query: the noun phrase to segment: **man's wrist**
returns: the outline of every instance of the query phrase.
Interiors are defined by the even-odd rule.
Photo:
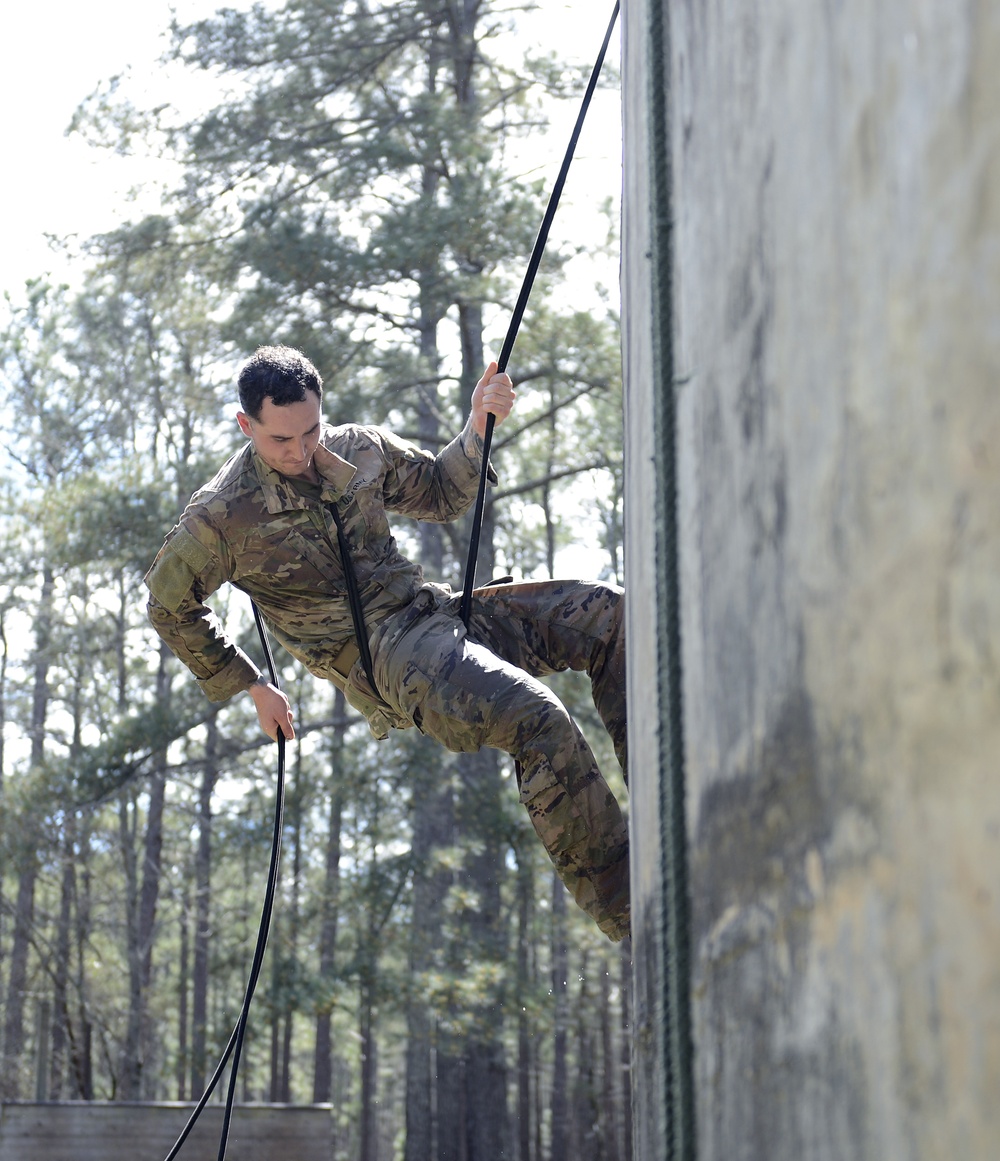
[[[254,681],[248,686],[247,691],[252,695],[258,687],[266,688],[269,684],[268,678],[263,674],[258,674]]]
[[[462,433],[462,448],[470,462],[481,465],[485,444],[484,435],[477,431],[472,414],[470,415],[465,428]]]

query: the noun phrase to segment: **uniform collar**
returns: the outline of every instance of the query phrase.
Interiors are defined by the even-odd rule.
[[[252,460],[258,476],[265,505],[269,513],[274,514],[291,509],[306,509],[310,502],[292,484],[287,477],[265,464],[256,451],[252,450]],[[324,502],[336,501],[344,493],[358,470],[353,465],[324,445],[322,440],[315,451],[314,462],[323,482],[321,497]],[[330,429],[324,426],[324,439]]]

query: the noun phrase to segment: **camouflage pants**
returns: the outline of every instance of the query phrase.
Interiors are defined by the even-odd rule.
[[[576,901],[613,941],[629,934],[628,834],[619,804],[602,776],[589,745],[563,705],[537,677],[566,669],[583,670],[590,676],[595,705],[613,741],[620,762],[626,770],[626,735],[624,593],[616,587],[571,580],[503,585],[475,590],[468,632],[458,615],[459,597],[446,598],[424,589],[410,608],[381,625],[372,638],[374,670],[382,697],[425,733],[457,753],[489,746],[509,753],[521,766],[520,797],[562,880]]]

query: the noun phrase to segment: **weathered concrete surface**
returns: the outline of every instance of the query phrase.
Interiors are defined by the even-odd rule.
[[[678,381],[684,691],[693,940],[693,1003],[699,1158],[762,1161],[994,1158],[1000,1155],[1000,74],[1000,6],[967,0],[839,0],[818,5],[691,0],[670,5],[668,79],[675,251],[672,337]],[[651,417],[650,264],[650,182],[648,22],[652,0],[634,0],[625,10],[626,181],[624,295],[629,422],[628,567],[633,658],[629,680],[638,909],[655,928],[661,839],[648,816],[659,790],[642,765],[657,752],[655,560],[655,498],[662,485]],[[637,935],[637,956],[645,954],[649,1015],[662,962]]]
[[[0,1161],[154,1161],[170,1152],[195,1105],[181,1102],[112,1102],[108,1101],[0,1102]],[[275,1105],[247,1104],[234,1107],[226,1156],[232,1161],[331,1161],[334,1146],[332,1109],[329,1105]],[[178,1155],[182,1158],[203,1159],[218,1157],[224,1109],[219,1103],[206,1106]]]
[[[623,358],[625,382],[626,487],[628,491],[626,548],[630,801],[633,973],[634,977],[632,1086],[634,1115],[634,1153],[639,1161],[667,1156],[662,1149],[669,1129],[666,991],[668,937],[664,917],[665,882],[662,793],[667,774],[663,761],[665,708],[663,703],[660,654],[665,611],[660,582],[665,532],[660,500],[663,467],[657,419],[656,392],[663,389],[657,371],[653,247],[654,233],[648,151],[643,144],[651,138],[648,90],[646,83],[647,25],[635,9],[622,17],[623,76],[635,78],[623,87],[623,133],[626,146],[623,160],[626,210],[623,214]]]

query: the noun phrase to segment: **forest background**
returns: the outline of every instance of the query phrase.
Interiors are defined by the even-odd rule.
[[[36,277],[5,296],[0,398],[3,420],[0,586],[0,1099],[191,1099],[201,1092],[237,1018],[259,914],[274,798],[274,750],[259,735],[248,698],[212,707],[147,627],[141,578],[189,495],[238,444],[231,379],[241,359],[263,340],[299,345],[324,371],[328,419],[383,423],[430,449],[460,429],[472,387],[500,340],[592,60],[568,55],[548,11],[455,0],[377,5],[298,0],[174,24],[167,54],[172,75],[200,77],[196,100],[137,104],[127,77],[99,84],[75,114],[75,133],[112,157],[146,157],[161,167],[153,204],[148,185],[113,229],[62,244],[55,277]],[[493,751],[454,756],[406,731],[379,745],[341,698],[278,653],[283,685],[295,704],[300,739],[290,758],[280,899],[241,1074],[242,1099],[334,1104],[338,1158],[606,1159],[629,1156],[628,963],[568,902],[518,804],[509,762]],[[587,136],[566,194],[570,225],[556,229],[510,368],[519,388],[518,410],[493,443],[501,482],[488,503],[480,571],[534,578],[566,572],[621,582],[621,394],[617,307],[617,141],[600,140],[587,167]],[[397,537],[431,577],[460,586],[469,526],[420,526],[396,520]],[[579,674],[553,678],[625,799],[618,768]],[[259,654],[245,597],[225,591],[212,604],[246,650]],[[609,15],[590,5],[585,51],[596,54]]]

